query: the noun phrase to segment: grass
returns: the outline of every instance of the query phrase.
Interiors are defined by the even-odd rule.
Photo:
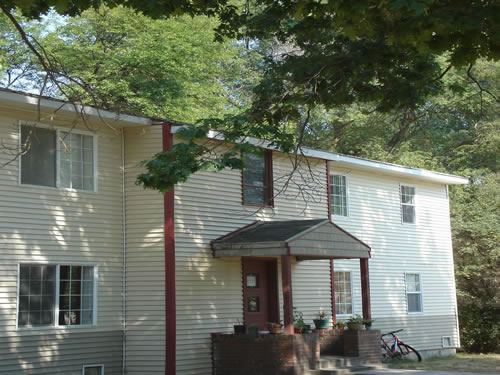
[[[500,354],[474,354],[460,353],[455,356],[439,357],[425,359],[421,362],[403,359],[404,360],[393,360],[387,364],[392,368],[426,370],[445,371],[468,372],[496,372],[500,371]]]

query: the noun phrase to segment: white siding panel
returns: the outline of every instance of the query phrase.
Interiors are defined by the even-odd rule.
[[[241,172],[225,170],[219,173],[201,172],[194,175],[187,182],[175,188],[177,318],[177,374],[211,374],[211,355],[210,332],[232,332],[234,324],[243,319],[241,259],[239,257],[214,259],[209,243],[216,238],[257,220],[274,220],[327,218],[326,193],[326,166],[324,161],[311,160],[312,171],[321,178],[315,195],[306,195],[303,199],[301,190],[307,177],[293,176],[286,191],[282,191],[286,176],[292,168],[289,158],[273,152],[273,165],[275,185],[275,207],[262,209],[242,205]],[[322,276],[306,281],[310,287],[298,287],[294,294],[302,302],[309,315],[313,314],[314,302],[308,302],[306,297],[308,293],[318,293],[318,300],[330,295],[323,291],[329,288],[329,273],[321,272]],[[278,261],[278,278],[281,318],[282,314],[281,269]],[[303,265],[294,263],[292,272],[295,286],[295,274],[300,274]],[[324,306],[331,305],[329,300]]]
[[[164,220],[163,195],[155,191],[147,190],[135,185],[136,176],[143,171],[137,164],[142,161],[150,159],[154,154],[162,150],[162,129],[159,125],[145,129],[141,128],[127,129],[125,133],[126,222],[127,261],[126,280],[126,368],[128,374],[155,374],[164,373],[165,357],[165,298],[164,233],[163,224]]]

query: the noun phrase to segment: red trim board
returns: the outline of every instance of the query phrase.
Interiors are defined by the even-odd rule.
[[[176,375],[176,298],[175,275],[175,243],[174,220],[174,190],[173,188],[164,194],[164,237],[165,247],[164,251],[165,265],[165,359],[165,375]],[[162,123],[162,130],[163,151],[169,150],[173,144],[173,137],[171,133],[171,123]]]

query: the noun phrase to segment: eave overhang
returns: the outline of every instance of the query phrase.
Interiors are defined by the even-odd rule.
[[[229,233],[211,242],[214,257],[229,257],[242,256],[259,257],[288,255],[295,256],[299,259],[332,259],[369,258],[371,250],[369,246],[337,225],[327,219],[313,220],[265,221],[258,221]]]

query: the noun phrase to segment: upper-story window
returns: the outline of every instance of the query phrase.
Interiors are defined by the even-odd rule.
[[[31,327],[50,326],[95,325],[95,306],[94,302],[96,286],[95,267],[78,265],[50,265],[20,264],[19,272],[18,327],[22,328]]]
[[[347,177],[344,175],[330,174],[330,194],[331,212],[333,215],[344,216],[348,216],[347,190]]]
[[[273,195],[272,172],[272,151],[266,150],[261,156],[253,154],[244,154],[245,167],[242,174],[243,196],[243,204],[265,206],[273,206]]]
[[[414,224],[416,221],[415,195],[415,186],[400,185],[400,196],[401,206],[402,222],[405,223]]]
[[[28,125],[21,125],[21,145],[26,151],[21,157],[21,173],[20,180],[21,184],[37,185],[62,188],[67,188],[91,191],[95,191],[95,162],[94,158],[95,144],[94,136],[73,131],[71,132]]]

